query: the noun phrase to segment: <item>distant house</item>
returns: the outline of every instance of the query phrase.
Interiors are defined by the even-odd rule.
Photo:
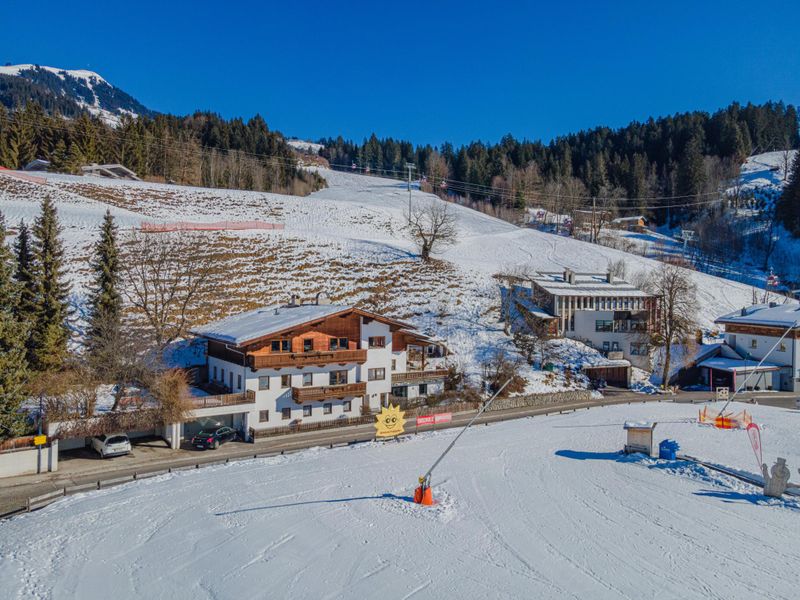
[[[800,305],[771,303],[751,306],[718,318],[715,322],[725,327],[725,344],[719,344],[719,349],[714,355],[698,360],[696,366],[700,371],[701,382],[713,389],[720,387],[728,387],[732,390],[751,389],[767,390],[772,389],[795,392],[800,391]]]
[[[570,270],[559,272],[540,272],[531,280],[531,295],[534,303],[555,320],[555,331],[562,336],[579,340],[599,350],[611,360],[626,360],[638,367],[649,368],[648,334],[655,320],[657,299],[634,285],[614,277],[612,273],[577,273]],[[615,363],[616,368],[623,363]]]
[[[33,160],[24,166],[22,170],[25,171],[31,171],[46,172],[50,167],[51,163],[47,160],[37,158]]]
[[[124,179],[128,180],[141,181],[135,172],[120,164],[99,164],[93,163],[81,167],[81,171],[83,175],[96,175],[116,179]]]
[[[642,215],[635,216],[616,218],[611,221],[609,225],[610,228],[636,232],[644,232],[649,225],[648,219]]]

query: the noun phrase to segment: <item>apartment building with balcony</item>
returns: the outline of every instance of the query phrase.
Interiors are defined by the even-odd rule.
[[[389,402],[392,396],[409,397],[442,391],[446,372],[439,367],[444,351],[442,346],[415,331],[410,324],[351,306],[327,304],[319,301],[309,304],[300,304],[293,301],[286,305],[263,307],[194,328],[191,333],[207,341],[207,384],[227,393],[244,393],[252,403],[230,407],[243,416],[236,421],[242,431],[258,433],[271,428],[349,419],[370,415]]]
[[[597,349],[610,358],[627,360],[637,367],[649,369],[648,333],[656,321],[656,298],[632,284],[615,277],[612,273],[576,273],[569,269],[562,272],[541,272],[531,279],[531,301],[541,310],[542,314],[555,321],[554,328],[558,335],[579,340]]]

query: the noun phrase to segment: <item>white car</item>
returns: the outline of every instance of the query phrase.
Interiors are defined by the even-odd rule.
[[[104,458],[114,456],[124,455],[131,452],[131,445],[128,436],[124,433],[113,433],[111,434],[98,436],[91,439],[91,447],[96,451]]]

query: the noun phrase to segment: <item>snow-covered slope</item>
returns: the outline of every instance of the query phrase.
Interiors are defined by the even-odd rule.
[[[113,126],[118,125],[123,115],[152,115],[153,113],[125,92],[115,87],[98,74],[88,70],[70,70],[30,64],[0,66],[0,75],[18,77],[28,80],[37,86],[37,90],[43,90],[52,95],[69,99],[82,108]],[[25,98],[19,98],[20,103],[24,103]]]
[[[142,598],[388,598],[706,599],[796,599],[800,543],[798,536],[799,500],[767,500],[756,487],[684,462],[650,460],[616,454],[624,443],[624,420],[657,420],[657,439],[675,438],[688,454],[753,473],[756,463],[745,432],[710,429],[688,422],[697,415],[695,406],[667,403],[599,408],[566,415],[520,420],[470,430],[434,473],[433,486],[439,505],[429,509],[408,502],[417,478],[456,435],[456,430],[332,450],[316,448],[295,454],[182,472],[64,499],[43,510],[0,522],[0,596],[4,598],[106,598],[111,590],[115,599]],[[798,411],[746,406],[763,426],[764,460],[771,465],[777,456],[787,457],[795,481],[800,452],[795,442],[800,420]]]
[[[253,192],[196,188],[49,174],[44,186],[0,176],[0,208],[13,226],[21,219],[31,222],[39,210],[38,203],[46,194],[55,198],[68,244],[76,302],[85,294],[87,258],[103,212],[109,205],[123,228],[137,227],[142,220],[159,221],[189,220],[206,221],[257,219],[285,224],[285,231],[220,232],[197,235],[198,245],[214,252],[220,266],[205,314],[196,315],[197,321],[274,302],[284,302],[293,292],[308,300],[318,291],[326,291],[335,302],[366,302],[368,307],[410,320],[427,333],[443,338],[467,372],[478,373],[480,361],[496,348],[511,346],[499,320],[499,289],[494,274],[522,266],[538,270],[605,271],[610,261],[626,260],[629,278],[648,272],[660,264],[652,260],[584,242],[522,228],[466,208],[451,204],[458,218],[459,240],[431,265],[420,264],[413,244],[403,232],[409,198],[405,182],[324,170],[329,187],[306,198]],[[714,318],[750,303],[750,287],[692,271],[703,309],[700,316],[703,326],[712,327]],[[436,197],[413,190],[412,202],[442,202]],[[540,374],[531,374],[532,386]]]

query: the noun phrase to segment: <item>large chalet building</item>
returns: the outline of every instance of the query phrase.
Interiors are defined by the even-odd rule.
[[[293,300],[289,304],[256,309],[195,328],[191,332],[207,341],[206,389],[218,394],[242,394],[242,403],[228,407],[202,407],[202,397],[192,415],[196,419],[213,416],[244,432],[258,433],[271,428],[368,416],[393,400],[414,398],[442,391],[446,372],[443,367],[444,347],[416,331],[407,323],[350,306],[334,305],[318,301],[311,304],[299,304]],[[189,423],[183,435],[192,429]]]

